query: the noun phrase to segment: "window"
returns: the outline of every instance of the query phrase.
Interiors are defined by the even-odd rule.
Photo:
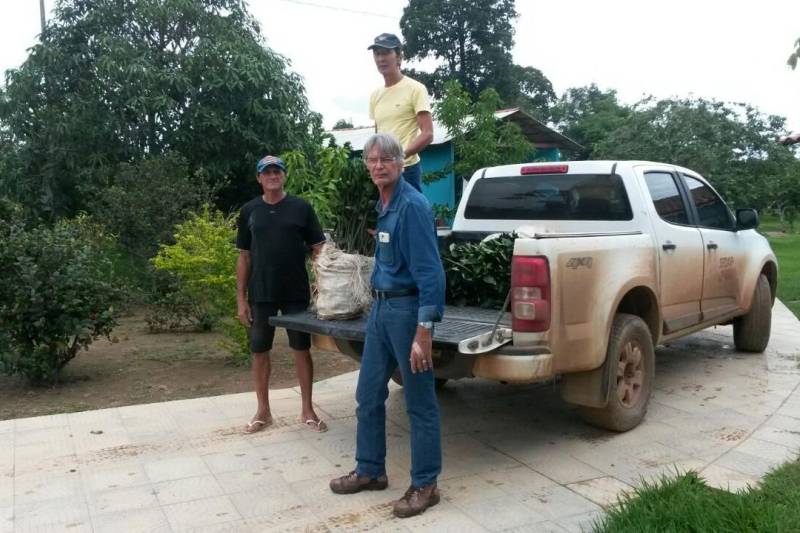
[[[480,179],[472,189],[465,211],[466,219],[525,220],[596,220],[615,221],[632,220],[632,212],[622,179],[618,175],[574,174],[559,174],[489,178]]]
[[[682,175],[690,192],[690,195],[698,213],[698,226],[717,229],[732,230],[735,228],[734,220],[729,210],[723,201],[716,194],[712,189],[700,181],[687,175]]]
[[[664,220],[671,223],[676,224],[689,225],[689,220],[687,210],[676,183],[672,174],[665,172],[649,172],[645,174],[645,179],[656,210],[659,216]]]

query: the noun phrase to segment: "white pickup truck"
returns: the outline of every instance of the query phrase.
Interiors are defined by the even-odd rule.
[[[481,169],[467,183],[448,239],[476,241],[497,233],[516,232],[511,270],[510,312],[447,306],[443,321],[434,330],[434,354],[437,382],[464,377],[479,377],[506,382],[528,383],[558,378],[560,393],[592,425],[623,432],[636,426],[645,415],[654,380],[654,346],[714,325],[733,323],[735,347],[742,351],[762,352],[770,337],[771,311],[778,280],[778,263],[766,239],[757,233],[758,217],[753,209],[730,210],[711,186],[697,173],[675,165],[633,161],[586,161],[578,162],[518,164]],[[366,320],[323,321],[308,313],[275,317],[272,324],[313,333],[315,346],[360,358]]]

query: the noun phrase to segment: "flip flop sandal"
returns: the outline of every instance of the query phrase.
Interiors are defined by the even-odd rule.
[[[304,422],[300,421],[304,426],[312,431],[320,433],[327,432],[328,428],[324,421],[320,420],[308,419]]]
[[[272,418],[270,417],[265,420],[253,420],[246,425],[244,432],[246,434],[252,434],[261,431],[267,427],[272,423]]]

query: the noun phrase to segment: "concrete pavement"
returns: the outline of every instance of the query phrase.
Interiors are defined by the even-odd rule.
[[[337,497],[328,490],[329,478],[352,470],[355,443],[354,396],[356,372],[315,383],[315,402],[331,430],[319,435],[300,427],[296,420],[300,405],[298,389],[271,391],[274,426],[258,434],[243,436],[240,430],[255,406],[252,394],[239,394],[0,422],[0,533],[31,531],[315,531],[588,531],[593,520],[624,491],[667,473],[695,469],[713,485],[737,491],[757,482],[769,469],[796,456],[800,448],[800,322],[778,301],[774,310],[772,339],[766,354],[742,354],[733,349],[731,327],[717,327],[657,349],[656,389],[645,422],[625,434],[613,434],[586,426],[561,400],[552,384],[517,386],[474,380],[451,382],[440,392],[443,426],[444,471],[440,479],[443,502],[419,517],[403,520],[392,518],[390,501],[401,496],[409,482],[409,437],[401,389],[393,385],[387,405],[389,490]]]

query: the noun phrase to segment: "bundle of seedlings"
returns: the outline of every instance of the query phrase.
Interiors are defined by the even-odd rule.
[[[450,305],[463,306],[474,306],[486,308],[500,308],[503,304],[510,287],[511,267],[515,234],[503,233],[478,243],[453,243],[441,253],[446,276],[446,303]]]

